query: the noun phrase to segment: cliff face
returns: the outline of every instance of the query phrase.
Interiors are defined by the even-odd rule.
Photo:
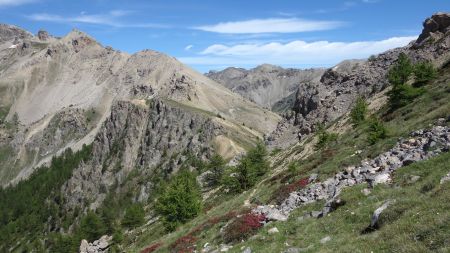
[[[122,185],[132,171],[141,177],[146,177],[156,173],[163,175],[168,175],[177,170],[189,156],[204,158],[209,157],[213,151],[212,146],[214,138],[224,132],[223,127],[201,113],[192,113],[158,100],[153,100],[145,104],[138,104],[131,102],[119,101],[113,105],[110,115],[103,124],[93,143],[93,159],[75,170],[72,177],[64,186],[62,190],[68,201],[67,206],[73,208],[90,203],[91,208],[96,208],[101,202],[113,185]],[[141,186],[140,194],[147,197],[152,187],[150,180]]]

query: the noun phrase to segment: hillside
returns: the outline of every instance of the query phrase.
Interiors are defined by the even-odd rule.
[[[59,39],[41,31],[35,36],[15,26],[0,24],[0,183],[0,252],[70,252],[93,253],[118,252],[204,252],[287,252],[449,252],[450,215],[450,75],[450,13],[437,13],[424,21],[422,34],[407,46],[390,50],[365,60],[349,60],[325,70],[296,70],[264,65],[248,71],[234,68],[208,75],[226,86],[220,84],[180,63],[174,58],[155,51],[146,50],[130,55],[101,45],[88,35],[76,30]],[[281,116],[263,107],[273,108],[275,104],[284,110]]]
[[[110,109],[120,101],[127,101],[131,104],[145,106],[147,100],[162,99],[173,106],[182,108],[190,112],[200,113],[214,120],[217,125],[225,128],[230,137],[239,135],[239,139],[222,136],[215,141],[224,156],[230,157],[245,149],[244,143],[252,142],[273,130],[279,120],[278,116],[238,96],[171,57],[158,52],[147,50],[131,55],[101,45],[88,35],[76,30],[61,38],[55,38],[43,31],[36,36],[13,26],[1,25],[0,64],[0,120],[9,124],[9,128],[3,125],[0,134],[0,149],[2,153],[0,176],[3,185],[11,181],[15,182],[29,175],[35,167],[49,161],[52,156],[67,148],[79,150],[83,144],[91,143],[108,117],[116,113]],[[260,125],[255,122],[265,122]]]

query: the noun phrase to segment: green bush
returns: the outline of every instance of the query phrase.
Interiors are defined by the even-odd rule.
[[[433,65],[429,62],[421,62],[419,63],[418,63],[414,66],[415,86],[421,86],[437,77],[437,72]]]
[[[137,203],[132,205],[126,209],[125,215],[121,223],[124,226],[128,228],[134,228],[141,225],[145,222],[145,212],[143,207],[141,203]]]
[[[216,186],[220,184],[221,183],[225,168],[226,162],[220,155],[216,154],[214,155],[213,155],[208,165],[207,166],[208,169],[211,173],[207,175],[206,179],[210,187],[211,186]]]
[[[369,125],[368,140],[370,144],[375,144],[378,140],[383,139],[387,137],[387,130],[383,123],[380,119],[374,117],[369,120]]]
[[[338,134],[334,133],[330,133],[326,131],[324,126],[321,123],[320,125],[319,123],[317,132],[318,140],[318,141],[315,146],[316,149],[322,149],[327,146],[331,143],[337,141]]]
[[[419,88],[415,88],[407,84],[397,84],[392,87],[392,90],[388,92],[388,99],[390,107],[393,110],[404,106],[412,102],[416,97],[420,96],[423,92],[423,90]]]
[[[388,75],[388,79],[390,84],[395,85],[400,85],[405,84],[408,80],[414,69],[412,64],[410,60],[406,54],[404,53],[400,53],[400,54],[395,65],[389,70]]]
[[[267,160],[268,153],[266,147],[262,143],[258,143],[255,147],[248,151],[246,155],[242,158],[237,166],[231,169],[227,176],[222,181],[222,183],[227,189],[229,193],[238,193],[248,189],[254,186],[259,180],[269,169],[269,164]]]
[[[80,223],[80,233],[82,238],[87,240],[91,242],[98,239],[103,235],[105,234],[106,230],[106,228],[103,222],[99,216],[95,213],[91,211],[89,211],[82,219]]]
[[[368,110],[368,105],[366,101],[361,97],[359,97],[356,101],[356,102],[350,113],[350,115],[351,121],[354,126],[356,126],[360,124],[365,121]]]
[[[180,224],[184,223],[198,215],[202,208],[202,198],[200,192],[200,190],[194,175],[186,169],[182,169],[179,173],[172,178],[167,186],[157,200],[156,207],[156,212],[162,216],[164,224],[167,230],[172,231]]]

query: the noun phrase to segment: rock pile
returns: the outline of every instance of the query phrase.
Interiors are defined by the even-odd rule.
[[[316,215],[318,218],[324,215],[338,203],[337,197],[343,188],[366,182],[371,186],[382,183],[388,183],[391,178],[391,174],[397,169],[415,162],[428,159],[441,153],[449,151],[450,147],[450,127],[439,126],[435,126],[427,130],[419,130],[412,133],[408,139],[401,139],[397,145],[388,151],[371,160],[364,160],[361,165],[349,167],[323,182],[319,182],[299,191],[292,192],[288,198],[279,206],[258,206],[253,212],[264,214],[269,220],[286,220],[291,211],[300,206],[318,200],[324,199],[328,200],[327,204],[321,212]]]
[[[79,251],[81,253],[99,253],[108,252],[108,248],[109,248],[112,237],[107,235],[104,235],[99,239],[91,243],[88,243],[87,240],[82,240],[81,243]]]

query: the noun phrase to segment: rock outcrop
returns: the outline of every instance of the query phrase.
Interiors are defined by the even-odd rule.
[[[105,235],[101,237],[101,238],[90,243],[86,240],[82,240],[81,243],[79,250],[79,253],[106,253],[111,245],[112,237],[107,235]]]
[[[212,152],[212,146],[214,137],[224,132],[224,128],[208,117],[199,113],[188,112],[180,108],[158,100],[151,100],[146,106],[124,101],[120,101],[113,105],[110,116],[105,121],[94,141],[92,154],[93,159],[74,171],[72,177],[64,186],[62,190],[67,200],[67,208],[73,208],[89,203],[91,208],[95,209],[102,201],[109,189],[115,184],[122,184],[131,172],[145,176],[149,176],[153,173],[159,173],[163,175],[168,175],[176,171],[190,155],[206,159]],[[148,195],[152,189],[152,182],[148,182],[140,188],[140,194]]]
[[[423,31],[415,42],[415,46],[421,46],[427,41],[431,40],[435,41],[440,39],[444,37],[444,35],[450,31],[450,13],[445,13],[439,12],[426,19],[423,24]]]

